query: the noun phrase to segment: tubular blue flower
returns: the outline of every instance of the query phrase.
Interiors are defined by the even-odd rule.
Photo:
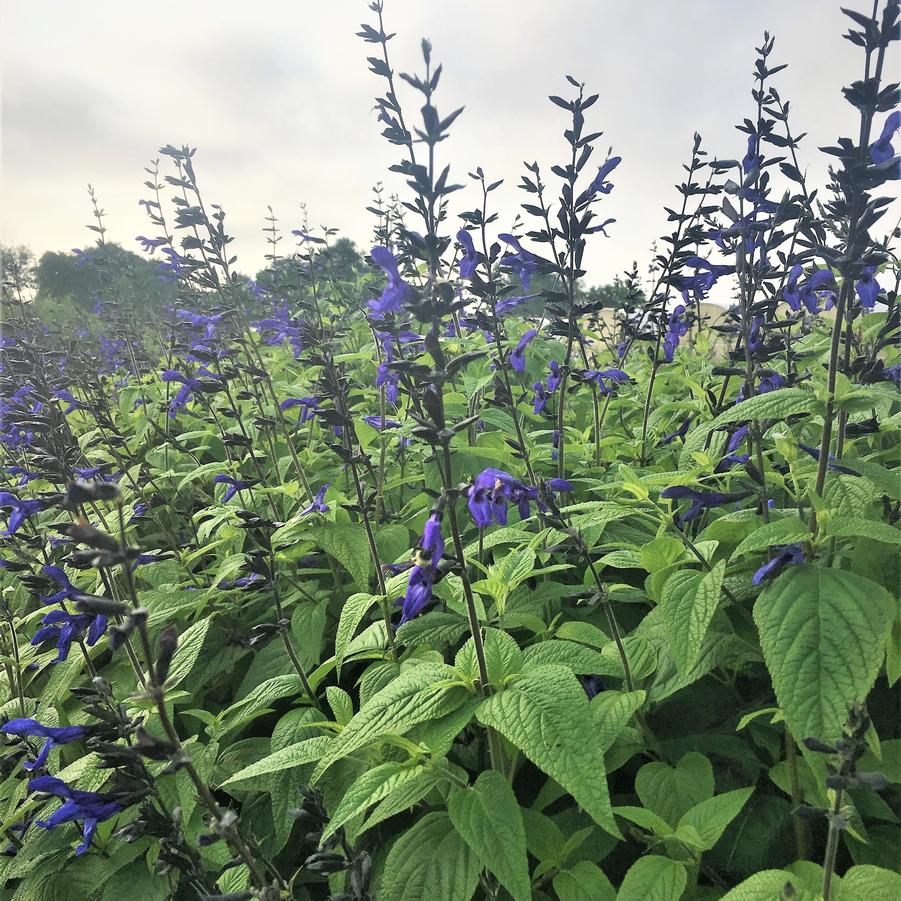
[[[444,553],[445,543],[441,530],[441,514],[433,511],[426,521],[418,548],[420,559],[429,561],[432,566],[436,568]]]
[[[668,317],[666,330],[663,341],[664,355],[665,362],[669,363],[673,360],[675,351],[679,344],[681,337],[687,333],[688,327],[684,317],[685,307],[679,304]]]
[[[660,494],[660,498],[674,500],[687,500],[691,502],[689,508],[682,514],[678,514],[675,518],[676,524],[682,524],[696,518],[704,509],[721,506],[739,497],[718,492],[705,492],[685,486],[675,486],[664,489]]]
[[[735,465],[747,463],[750,458],[748,453],[737,453],[739,446],[748,438],[749,432],[748,426],[741,426],[731,435],[726,448],[726,453],[714,469],[714,473],[721,473],[726,472]]]
[[[35,646],[51,640],[57,644],[57,658],[51,663],[57,663],[67,660],[72,642],[79,639],[87,631],[87,644],[92,646],[104,635],[108,624],[107,617],[103,615],[79,614],[71,614],[63,608],[46,614],[42,619],[43,628],[39,629],[32,638],[31,644]]]
[[[819,304],[819,295],[825,293],[823,287],[828,284],[834,284],[834,276],[829,269],[818,269],[807,280],[803,286],[798,285],[802,271],[801,266],[796,264],[791,270],[783,290],[783,298],[793,311],[800,311],[802,302],[810,314],[815,315],[820,311]]]
[[[884,368],[882,372],[883,380],[892,382],[897,386],[901,387],[901,364],[897,364]]]
[[[551,360],[549,364],[549,374],[547,380],[547,392],[551,394],[555,393],[562,381],[563,374],[557,360]]]
[[[364,422],[374,428],[380,431],[384,429],[393,429],[400,428],[402,423],[394,419],[388,418],[382,418],[379,416],[372,415],[364,417]]]
[[[621,157],[615,156],[606,160],[589,186],[585,194],[586,198],[594,197],[598,193],[606,195],[610,193],[614,187],[613,184],[607,181],[607,176],[621,163]]]
[[[12,511],[9,515],[6,531],[1,532],[0,536],[7,537],[13,536],[29,517],[45,509],[47,505],[45,501],[38,499],[19,499],[10,492],[0,491],[0,507],[11,507]]]
[[[324,501],[325,495],[331,483],[324,483],[317,492],[312,503],[298,515],[304,516],[314,512],[325,513],[329,511],[329,506]]]
[[[404,305],[412,302],[415,297],[415,292],[411,286],[404,281],[400,275],[396,258],[387,248],[379,246],[372,248],[370,255],[374,263],[381,268],[387,277],[387,284],[378,300],[369,300],[368,305],[373,312],[383,316],[387,313],[395,313],[400,311]]]
[[[514,249],[514,253],[507,252],[501,260],[501,265],[511,270],[519,277],[523,290],[528,291],[530,286],[532,277],[538,269],[538,263],[533,254],[523,248],[517,238],[510,234],[498,234],[499,238]]]
[[[5,470],[8,474],[19,477],[17,481],[17,487],[23,487],[33,480],[41,478],[41,473],[25,469],[20,466],[13,465],[5,467]]]
[[[394,405],[398,404],[399,396],[399,386],[400,374],[394,371],[389,368],[389,360],[385,359],[380,362],[377,368],[377,374],[375,384],[377,388],[385,387],[385,397],[388,402]]]
[[[472,237],[470,233],[464,229],[458,231],[456,238],[458,242],[463,246],[464,252],[459,264],[459,272],[461,278],[469,280],[474,275],[479,263],[479,257],[475,249]]]
[[[577,678],[586,694],[589,700],[590,700],[602,692],[607,690],[607,686],[599,676],[595,675],[579,675]]]
[[[28,788],[30,792],[42,792],[54,795],[64,801],[63,805],[55,811],[45,820],[35,821],[38,827],[50,830],[62,824],[75,821],[83,821],[83,841],[76,846],[76,855],[83,855],[91,845],[98,823],[110,819],[124,809],[123,805],[111,795],[73,789],[56,776],[41,776],[29,781]]]
[[[226,474],[217,474],[213,480],[213,484],[225,484],[227,487],[222,498],[222,503],[226,503],[233,498],[238,491],[246,489],[250,487],[249,483],[235,478]]]
[[[558,458],[558,453],[560,438],[560,432],[556,428],[552,433],[552,442],[551,459],[555,462]]]
[[[481,528],[488,526],[493,521],[500,525],[507,525],[507,508],[509,503],[517,504],[521,519],[526,519],[530,514],[530,502],[538,500],[538,492],[536,488],[528,486],[504,471],[488,467],[477,476],[468,491],[468,507],[475,523]]]
[[[81,592],[71,583],[66,574],[61,568],[50,565],[43,565],[42,572],[49,577],[60,586],[60,590],[49,596],[41,596],[41,600],[45,605],[60,603],[73,597]]]
[[[533,410],[535,414],[540,414],[545,410],[548,398],[547,394],[545,393],[544,384],[540,381],[538,381],[533,384],[534,395],[533,400]]]
[[[553,493],[569,493],[574,490],[573,486],[568,480],[557,478],[552,478],[544,481],[544,485],[547,491]]]
[[[672,443],[678,439],[684,439],[693,419],[693,415],[690,415],[685,418],[680,426],[673,432],[665,436],[658,442],[658,446],[665,446]]]
[[[805,559],[800,544],[790,544],[779,549],[777,554],[755,572],[751,584],[758,585],[765,580],[774,577],[779,574],[786,565],[795,565],[804,563]]]
[[[515,296],[509,296],[497,301],[495,308],[495,314],[499,317],[503,316],[522,304],[537,297],[539,295],[519,295]]]
[[[881,164],[893,158],[896,153],[891,142],[895,134],[901,127],[901,111],[895,110],[886,119],[881,133],[878,139],[870,145],[870,156],[874,164]]]
[[[298,420],[298,424],[302,424],[313,418],[318,407],[319,399],[317,396],[306,396],[298,398],[292,397],[281,402],[279,406],[282,411],[290,409],[299,406],[301,407]]]
[[[264,577],[260,574],[255,572],[231,581],[227,580],[222,580],[217,584],[217,588],[221,590],[244,589],[251,588],[264,581]]]
[[[254,324],[262,336],[265,344],[269,346],[279,345],[287,341],[291,345],[294,359],[299,359],[303,349],[301,336],[303,321],[290,317],[288,311],[287,304],[275,306],[272,317],[262,319]]]
[[[67,389],[59,389],[53,393],[52,397],[57,400],[61,400],[67,403],[68,405],[64,411],[64,415],[67,415],[73,412],[74,410],[83,406],[81,402],[77,400],[71,392]]]
[[[24,763],[24,769],[29,772],[40,768],[45,765],[50,753],[55,746],[81,739],[85,736],[85,729],[81,726],[48,727],[31,718],[20,718],[9,721],[0,727],[0,731],[23,738],[28,737],[43,738],[45,740],[35,760]]]
[[[432,599],[432,589],[436,573],[432,565],[421,566],[414,564],[410,571],[407,590],[404,598],[398,602],[402,607],[401,625],[419,615]]]
[[[187,405],[193,398],[195,392],[203,389],[203,383],[198,379],[186,376],[177,370],[165,370],[161,377],[163,382],[180,382],[182,386],[170,403],[168,416],[175,419],[179,412],[185,409]]]
[[[599,387],[602,394],[611,394],[620,384],[630,382],[630,378],[624,371],[617,369],[607,369],[602,371],[592,370],[586,370],[582,371],[581,376],[584,380],[595,382]],[[609,379],[610,384],[607,383]]]
[[[830,453],[827,458],[827,469],[849,475],[857,476],[860,474],[852,469],[838,463],[834,455]],[[799,442],[798,447],[810,456],[816,461],[820,461],[821,450]]]
[[[875,277],[876,271],[876,266],[864,266],[861,271],[861,277],[855,284],[855,290],[860,302],[862,308],[868,310],[874,309],[878,296],[882,289]]]
[[[773,374],[762,377],[758,386],[754,393],[757,395],[765,394],[784,387],[785,381],[781,375],[774,373]],[[736,398],[736,404],[745,400],[745,386],[743,383]]]
[[[519,340],[510,355],[510,360],[513,370],[519,373],[523,373],[526,367],[525,354],[525,350],[529,343],[538,335],[538,330],[533,328],[526,331]]]
[[[742,169],[745,174],[749,173],[753,170],[760,167],[763,161],[763,157],[757,151],[757,137],[752,133],[748,138],[746,155],[742,158]]]

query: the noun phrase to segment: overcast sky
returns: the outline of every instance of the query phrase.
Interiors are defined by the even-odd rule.
[[[370,47],[354,35],[360,22],[374,20],[364,0],[246,0],[126,2],[119,0],[2,0],[2,186],[0,192],[0,242],[29,245],[36,254],[90,244],[87,182],[94,184],[108,217],[109,238],[137,251],[134,236],[153,233],[137,201],[146,195],[143,168],[164,143],[196,145],[195,163],[206,200],[223,204],[242,272],[253,273],[263,264],[266,205],[271,203],[286,230],[300,225],[300,202],[306,202],[312,223],[333,225],[364,248],[370,246],[371,216],[364,211],[376,180],[400,191],[404,186],[386,170],[399,152],[380,137],[372,99],[383,83],[366,69]],[[435,101],[441,113],[466,105],[441,151],[459,182],[477,165],[506,183],[495,195],[507,227],[524,195],[516,188],[524,159],[548,166],[562,159],[565,112],[549,104],[547,94],[571,91],[562,76],[571,73],[601,95],[589,114],[589,128],[603,131],[598,164],[609,145],[623,159],[601,213],[617,220],[586,254],[590,282],[606,281],[636,260],[645,268],[651,241],[667,228],[662,207],[678,201],[673,188],[697,129],[712,156],[741,157],[745,141],[733,125],[754,112],[750,92],[755,48],[766,28],[777,36],[773,62],[791,64],[775,80],[783,97],[792,101],[794,132],[808,132],[800,156],[815,184],[825,179],[826,161],[816,148],[852,131],[852,110],[839,94],[842,86],[859,77],[860,53],[841,37],[847,21],[832,0],[555,0],[386,0],[386,26],[398,35],[389,45],[396,71],[419,69],[419,38],[428,36],[445,71]],[[473,188],[455,195],[456,211],[477,203]],[[414,96],[401,94],[413,111]]]

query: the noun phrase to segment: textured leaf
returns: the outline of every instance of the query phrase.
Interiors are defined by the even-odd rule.
[[[615,663],[608,661],[597,651],[576,642],[552,639],[529,646],[524,653],[523,671],[527,672],[548,665],[563,666],[577,674],[584,675],[619,675],[623,671],[618,658]]]
[[[591,700],[591,710],[592,716],[599,728],[600,734],[600,747],[604,753],[612,746],[615,740],[634,714],[643,705],[646,696],[645,692],[639,691],[630,692],[604,691]]]
[[[472,787],[453,791],[448,800],[448,813],[454,826],[485,867],[493,873],[516,901],[530,901],[532,896],[527,859],[525,833],[519,806],[512,788],[506,778],[493,769],[481,773]]]
[[[639,859],[628,871],[616,897],[618,901],[679,901],[687,882],[685,867],[680,863],[658,855],[649,855]]]
[[[682,757],[675,767],[657,761],[644,764],[636,775],[635,784],[636,791],[644,807],[658,814],[674,828],[681,817],[696,805],[710,798],[715,790],[712,766],[704,755],[692,751]]]
[[[861,898],[867,901],[896,901],[901,895],[901,875],[890,870],[871,865],[859,865],[853,867],[844,874],[841,879],[841,886],[837,896],[837,901],[856,901]]]
[[[811,735],[830,742],[839,738],[850,704],[865,699],[881,666],[886,642],[896,606],[887,591],[876,583],[848,571],[805,565],[789,568],[763,592],[755,605],[754,614],[766,663],[772,679],[778,703],[793,734],[801,739]]]
[[[579,682],[569,670],[555,666],[547,666],[533,670],[503,690],[485,700],[477,710],[477,717],[483,724],[493,727],[518,748],[537,766],[557,781],[602,828],[619,837],[610,806],[599,730],[591,716],[588,700]]]
[[[724,895],[721,901],[773,901],[782,897],[785,886],[793,880],[793,874],[785,870],[764,870],[753,875]],[[803,890],[795,893],[792,897],[801,901],[815,901],[814,896]]]
[[[469,901],[476,889],[481,868],[477,858],[453,827],[446,813],[434,812],[427,814],[396,840],[387,856],[381,882],[373,895],[381,901]]]
[[[372,560],[365,531],[358,526],[332,523],[327,521],[319,524],[312,536],[318,545],[328,554],[344,566],[352,576],[357,587],[362,591],[367,591]]]
[[[342,608],[335,636],[335,652],[336,670],[340,677],[341,667],[348,646],[367,611],[378,601],[378,596],[362,593],[358,593],[350,596],[345,602]]]
[[[317,782],[327,768],[338,760],[351,754],[387,734],[400,735],[416,724],[441,717],[462,705],[468,696],[466,688],[448,683],[455,677],[454,669],[441,665],[423,664],[402,672],[400,676],[370,699],[357,713],[336,738],[311,778],[312,783]]]
[[[414,777],[395,785],[391,793],[377,805],[363,824],[354,833],[354,838],[381,822],[404,811],[410,810],[433,789],[448,778],[439,769],[429,767]]]
[[[797,516],[789,516],[759,526],[739,543],[732,555],[732,559],[774,546],[794,543],[808,539],[811,531]]]
[[[753,787],[732,791],[709,798],[692,807],[679,821],[677,832],[684,826],[691,826],[696,830],[703,843],[702,848],[707,851],[714,846],[728,825],[739,813],[753,792]]]
[[[178,685],[190,674],[198,659],[203,649],[209,630],[213,623],[212,618],[205,618],[194,624],[179,636],[177,649],[173,657],[166,682],[166,686],[171,689]]]
[[[588,861],[580,861],[573,866],[559,872],[553,879],[553,887],[560,901],[613,901],[616,897],[616,892],[609,880],[598,866]]]
[[[326,753],[333,740],[331,736],[320,736],[298,742],[269,755],[237,772],[219,787],[223,787],[247,780],[255,777],[288,769],[318,760]]]
[[[815,397],[810,391],[796,387],[789,387],[754,396],[726,410],[715,419],[710,428],[715,429],[734,422],[743,422],[748,420],[767,419],[781,420],[791,415],[813,412],[818,408],[819,404]]]
[[[673,573],[665,583],[660,605],[662,614],[667,624],[669,644],[673,658],[680,674],[688,673],[699,658],[703,641],[718,604],[726,562],[720,560],[707,574],[683,570]]]

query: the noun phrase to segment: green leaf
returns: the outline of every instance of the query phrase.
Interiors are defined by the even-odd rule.
[[[729,792],[706,799],[693,807],[680,818],[676,833],[684,826],[693,827],[701,838],[703,850],[710,850],[717,842],[728,825],[739,813],[755,789],[752,787]]]
[[[382,901],[469,901],[476,889],[481,868],[477,858],[453,827],[447,814],[433,811],[423,817],[395,841],[386,859],[381,882],[373,895]]]
[[[600,734],[601,749],[604,753],[611,747],[620,733],[635,713],[644,703],[646,695],[643,690],[630,692],[604,691],[591,700],[591,708],[592,716],[599,728]]]
[[[897,546],[901,545],[901,530],[887,524],[883,522],[858,518],[849,519],[829,517],[823,529],[825,536],[843,538],[852,537],[881,542]]]
[[[814,412],[821,405],[810,391],[796,387],[790,387],[754,396],[730,408],[718,416],[708,428],[714,430],[731,423],[750,420],[769,419],[781,420],[791,415]]]
[[[319,736],[298,742],[269,755],[237,772],[219,786],[224,787],[266,774],[278,772],[318,760],[325,754],[334,739],[330,736]]]
[[[453,791],[448,800],[448,814],[455,828],[486,868],[493,873],[516,901],[530,901],[532,896],[527,859],[525,834],[521,812],[512,788],[506,778],[493,769],[481,773],[472,787]]]
[[[858,865],[850,868],[841,878],[841,885],[836,901],[857,901],[862,898],[868,901],[896,901],[901,895],[901,875],[887,869],[871,865]]]
[[[166,682],[167,689],[172,689],[182,682],[191,672],[203,649],[207,635],[212,624],[212,618],[204,618],[190,627],[179,636],[177,649],[173,657]]]
[[[674,833],[672,827],[662,818],[652,811],[643,807],[631,806],[617,806],[612,809],[616,815],[624,818],[661,839]]]
[[[518,748],[537,766],[557,781],[600,826],[616,837],[620,837],[610,806],[600,732],[590,713],[589,703],[579,682],[569,670],[558,666],[546,666],[531,671],[506,688],[482,702],[477,711],[477,717],[483,724],[494,728]]]
[[[611,663],[597,651],[575,642],[555,639],[539,642],[527,648],[523,655],[523,671],[527,672],[534,669],[550,665],[563,666],[577,674],[584,675],[618,675],[622,673],[622,667],[619,659]]]
[[[682,816],[696,805],[710,798],[715,790],[712,766],[704,755],[691,751],[682,757],[675,767],[656,761],[643,765],[636,775],[635,788],[643,806],[659,815],[673,827],[677,824]]]
[[[764,870],[753,875],[728,892],[723,896],[722,901],[774,901],[783,897],[783,890],[787,884],[793,881],[793,874],[785,870]],[[800,894],[796,892],[792,897],[801,901],[815,901],[806,891]]]
[[[354,838],[381,822],[404,811],[409,811],[423,798],[437,786],[448,779],[439,767],[429,767],[417,775],[394,785],[391,793],[377,805],[363,824],[353,834]]]
[[[588,861],[580,861],[573,866],[560,872],[553,878],[553,887],[560,901],[615,901],[616,891],[602,870],[595,864]]]
[[[342,608],[335,636],[335,649],[336,671],[340,678],[341,666],[348,646],[367,611],[378,601],[378,596],[364,593],[358,593],[350,596],[345,602]]]
[[[874,497],[875,493],[873,486],[867,479],[843,474],[832,474],[826,484],[823,494],[823,499],[830,512],[830,518],[837,517],[843,519],[847,518],[862,517]]]
[[[796,516],[789,516],[759,526],[739,543],[732,555],[732,559],[774,546],[794,543],[809,539],[810,531],[807,525]]]
[[[649,855],[639,859],[627,872],[617,895],[617,901],[678,901],[687,884],[687,875],[684,866],[680,863],[658,855]]]
[[[364,704],[334,741],[311,777],[311,783],[315,784],[332,764],[386,735],[402,735],[413,726],[424,721],[437,719],[462,705],[468,695],[466,688],[452,682],[456,673],[451,667],[433,664],[421,664],[408,669]]]
[[[484,631],[483,647],[488,678],[491,684],[499,684],[508,676],[519,673],[523,666],[523,655],[515,640],[504,631],[487,627]],[[468,680],[479,680],[479,672],[473,639],[470,637],[455,656],[454,667]]]
[[[312,537],[323,550],[346,568],[361,591],[367,591],[372,561],[365,530],[355,525],[345,525],[324,521],[319,523]]]
[[[777,578],[761,595],[755,605],[754,614],[767,667],[771,676],[777,700],[792,733],[800,739],[811,735],[830,742],[839,737],[851,704],[865,699],[879,672],[895,608],[894,600],[882,586],[848,571],[804,565],[790,568]]]
[[[411,765],[389,762],[365,771],[348,787],[340,802],[332,812],[327,826],[319,843],[323,843],[341,827],[358,814],[392,794],[398,788],[422,775],[427,770],[423,764]]]
[[[718,604],[725,568],[725,561],[720,561],[708,572],[704,574],[680,569],[669,577],[664,586],[661,601],[661,612],[668,627],[667,635],[672,656],[680,674],[687,674],[698,660],[703,641]]]

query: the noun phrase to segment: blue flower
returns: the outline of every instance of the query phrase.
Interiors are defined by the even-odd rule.
[[[709,492],[701,491],[685,486],[675,486],[664,489],[660,494],[661,498],[673,500],[687,500],[691,502],[689,508],[682,514],[675,517],[676,524],[682,524],[696,518],[704,509],[720,506],[737,498],[733,495],[729,495],[718,492]]]
[[[303,325],[302,321],[289,317],[287,303],[274,308],[273,317],[265,318],[255,323],[257,328],[263,337],[263,342],[269,346],[281,344],[286,341],[290,343],[295,359],[299,359],[303,348],[301,334]]]
[[[872,161],[876,164],[880,164],[894,158],[895,151],[891,141],[896,132],[901,128],[901,111],[895,110],[886,119],[880,137],[870,145],[870,154]]]
[[[213,480],[213,484],[224,484],[228,486],[225,491],[222,498],[222,503],[226,503],[233,498],[238,491],[246,489],[250,487],[248,482],[240,480],[226,474],[217,474]]]
[[[456,236],[458,242],[463,246],[464,254],[460,260],[459,267],[460,278],[469,280],[474,275],[479,263],[479,257],[475,249],[472,237],[468,231],[461,229]]]
[[[611,394],[619,384],[630,382],[630,378],[624,371],[617,369],[599,370],[585,370],[581,372],[581,378],[587,381],[594,381],[599,387],[602,394]],[[611,384],[607,384],[608,379]]]
[[[621,157],[615,156],[606,160],[589,186],[585,195],[588,199],[598,193],[608,195],[613,189],[613,184],[607,181],[607,176],[621,163]]]
[[[665,446],[679,439],[684,439],[692,421],[694,415],[688,415],[683,421],[679,427],[673,432],[665,436],[658,442],[658,446]]]
[[[545,410],[548,398],[547,394],[545,393],[544,384],[540,381],[536,381],[533,386],[534,391],[533,404],[533,410],[535,414],[540,414]]]
[[[721,473],[726,472],[735,465],[747,463],[749,459],[749,454],[745,453],[737,453],[738,447],[749,437],[749,431],[748,426],[741,426],[731,435],[726,448],[726,453],[714,469],[714,473]]]
[[[324,513],[328,512],[329,508],[324,501],[325,495],[331,483],[324,483],[316,494],[312,503],[299,514],[301,517],[315,512]]]
[[[684,317],[685,307],[680,304],[674,308],[672,312],[668,317],[666,330],[663,341],[664,355],[665,362],[669,363],[673,360],[675,351],[680,342],[680,338],[686,334],[688,329],[687,323]]]
[[[50,815],[47,820],[36,820],[36,826],[50,830],[62,824],[75,821],[83,821],[83,841],[76,846],[76,855],[83,855],[90,846],[98,824],[113,817],[124,809],[123,805],[110,795],[73,789],[56,776],[41,776],[29,781],[28,788],[30,792],[46,792],[64,800],[64,804]]]
[[[549,374],[547,380],[547,390],[549,394],[555,393],[562,381],[563,374],[557,360],[551,360],[549,364]]]
[[[495,308],[495,314],[499,317],[503,316],[520,305],[538,296],[539,295],[522,295],[518,296],[509,296],[497,301]]]
[[[441,530],[441,514],[434,510],[425,523],[421,539],[414,555],[413,564],[409,571],[408,584],[404,599],[398,602],[402,604],[401,625],[418,615],[430,602],[438,565],[444,552],[445,543]]]
[[[400,428],[402,424],[398,421],[390,418],[383,418],[373,415],[364,417],[364,422],[374,428],[380,431],[384,429],[393,429]]]
[[[298,420],[298,424],[302,424],[313,418],[318,407],[319,399],[317,396],[306,396],[298,398],[292,397],[285,400],[278,405],[282,411],[294,408],[300,405],[301,408]]]
[[[742,158],[742,169],[745,174],[749,173],[753,170],[759,168],[763,161],[763,157],[757,152],[757,137],[752,133],[748,138],[746,155]]]
[[[71,583],[66,574],[61,568],[50,565],[43,565],[42,572],[53,580],[60,586],[60,590],[49,596],[41,596],[41,599],[44,604],[50,604],[61,603],[68,599],[72,599],[78,594],[82,593]]]
[[[46,614],[42,619],[43,628],[39,629],[32,638],[31,644],[37,646],[48,640],[56,641],[57,657],[52,663],[64,662],[68,657],[72,642],[79,639],[87,631],[87,644],[93,646],[100,639],[107,629],[108,621],[106,615],[73,614],[64,609],[59,609]]]
[[[46,502],[39,499],[19,499],[10,492],[0,491],[0,507],[11,507],[12,511],[9,516],[6,530],[0,534],[5,537],[13,536],[29,517],[42,510],[47,506]]]
[[[548,492],[557,493],[568,493],[574,490],[573,486],[568,480],[557,478],[552,478],[544,481],[544,486]]]
[[[802,286],[798,284],[802,273],[802,267],[797,264],[792,267],[783,290],[783,298],[794,312],[800,311],[802,302],[810,314],[814,315],[819,312],[819,293],[823,293],[823,286],[834,282],[834,276],[829,269],[820,269],[815,271]]]
[[[532,277],[538,269],[537,261],[533,254],[523,248],[517,238],[510,234],[499,234],[498,237],[514,249],[514,253],[507,252],[501,260],[501,264],[518,275],[523,289],[527,291],[530,286]]]
[[[530,502],[538,500],[538,492],[536,488],[528,486],[504,471],[492,468],[488,468],[480,473],[475,479],[468,492],[468,506],[474,522],[481,528],[488,526],[493,521],[500,525],[507,525],[507,508],[509,503],[517,504],[521,519],[526,519],[530,514]]]
[[[64,411],[64,415],[68,415],[76,409],[82,407],[82,403],[75,398],[71,391],[65,389],[61,389],[54,392],[52,396],[55,399],[61,400],[67,403],[68,405]]]
[[[779,574],[786,565],[795,565],[803,563],[805,559],[800,544],[791,544],[782,547],[775,556],[757,570],[752,579],[753,585],[758,585],[763,581]]]
[[[27,718],[20,718],[9,721],[0,727],[0,731],[23,738],[28,737],[33,737],[46,739],[34,761],[24,763],[24,769],[29,772],[40,768],[45,765],[50,753],[55,746],[81,739],[85,736],[85,729],[81,726],[48,727],[33,719]]]
[[[525,354],[525,350],[529,343],[538,335],[538,330],[533,328],[526,331],[522,336],[511,353],[510,360],[512,367],[516,372],[520,373],[524,372],[526,367]]]
[[[370,255],[374,263],[385,272],[387,279],[387,284],[378,300],[370,300],[368,305],[372,311],[380,315],[399,312],[405,304],[411,303],[415,297],[415,292],[412,287],[403,280],[398,269],[398,263],[391,251],[381,246],[372,248]]]
[[[222,580],[217,584],[217,588],[221,590],[244,589],[250,588],[265,580],[261,574],[255,572],[248,575],[240,577],[232,581],[226,580]]]
[[[876,267],[871,265],[863,267],[861,271],[861,277],[855,284],[855,290],[860,301],[861,307],[868,310],[872,310],[882,289],[875,277]]]
[[[758,395],[764,394],[784,387],[785,381],[781,375],[774,373],[773,374],[762,377],[758,386],[754,393]],[[736,398],[736,404],[745,400],[745,385],[743,383]]]
[[[590,701],[596,696],[607,689],[606,685],[600,677],[596,675],[579,675],[577,678]]]

